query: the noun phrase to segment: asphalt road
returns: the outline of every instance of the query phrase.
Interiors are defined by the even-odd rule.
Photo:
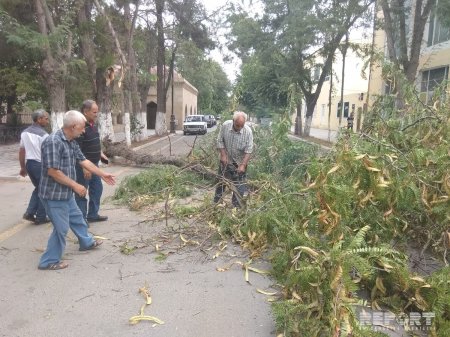
[[[257,288],[269,290],[273,282],[269,277],[254,273],[250,273],[250,283],[245,282],[243,270],[239,264],[233,262],[247,262],[248,254],[228,241],[226,248],[220,251],[216,242],[209,246],[187,245],[181,240],[179,233],[165,222],[157,219],[164,207],[160,205],[137,212],[131,211],[125,206],[115,204],[110,197],[116,188],[105,185],[101,214],[109,216],[109,221],[92,224],[90,229],[93,234],[107,238],[98,250],[79,252],[73,233],[69,234],[63,259],[70,264],[67,269],[56,271],[41,271],[37,269],[38,261],[45,247],[52,228],[50,224],[37,226],[21,219],[32,188],[28,180],[0,179],[0,275],[0,337],[73,337],[86,336],[125,337],[129,336],[184,337],[245,337],[249,336],[264,337],[275,336],[275,326],[267,296],[257,292]],[[165,322],[161,325],[146,321],[131,326],[128,321],[131,316],[138,315],[145,301],[138,289],[146,285],[152,297],[152,304],[144,308],[145,315],[154,316]],[[119,182],[125,177],[137,173],[140,169],[126,166],[112,165],[104,169],[116,175]],[[170,140],[173,145],[189,144],[196,136],[173,135]],[[147,150],[163,153],[168,149],[167,144],[162,141],[150,145]],[[186,228],[185,239],[190,239],[189,229],[195,229],[198,224],[187,222],[182,224]],[[14,163],[13,159],[4,157],[6,152],[0,149],[0,166],[9,160]],[[259,261],[253,265],[260,269],[269,269],[267,262]],[[125,248],[133,251],[129,256],[121,253]],[[222,273],[216,269],[231,267]]]

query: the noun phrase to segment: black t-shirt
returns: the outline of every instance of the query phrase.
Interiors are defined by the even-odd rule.
[[[92,162],[97,165],[99,163],[101,156],[101,147],[100,138],[97,126],[95,124],[91,124],[87,122],[85,126],[85,133],[81,135],[76,140],[80,147],[82,152],[88,160]]]

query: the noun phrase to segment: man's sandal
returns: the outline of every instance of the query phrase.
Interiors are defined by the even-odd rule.
[[[101,240],[94,240],[94,243],[90,246],[86,248],[81,248],[80,246],[79,251],[85,251],[94,249],[101,245],[104,242]]]
[[[68,267],[68,264],[64,262],[58,262],[56,263],[52,263],[46,266],[47,267],[38,266],[38,269],[41,270],[57,270],[64,269]]]

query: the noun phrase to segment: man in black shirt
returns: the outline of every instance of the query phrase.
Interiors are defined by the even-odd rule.
[[[88,160],[90,160],[94,165],[98,166],[100,160],[107,161],[108,159],[101,150],[101,143],[98,129],[95,123],[97,119],[98,111],[98,107],[95,101],[91,100],[85,100],[82,105],[81,111],[86,118],[85,132],[80,137],[76,139],[82,152]],[[87,188],[89,193],[89,203],[85,196],[84,197],[77,195],[75,197],[77,204],[89,224],[91,222],[106,221],[109,217],[99,215],[100,201],[102,195],[103,187],[102,182],[100,177],[85,170],[77,164],[77,182]]]

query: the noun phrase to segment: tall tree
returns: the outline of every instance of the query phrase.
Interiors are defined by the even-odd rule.
[[[165,72],[166,68],[165,67],[165,46],[164,27],[163,16],[165,5],[165,0],[155,0],[156,8],[156,20],[157,42],[157,107],[155,127],[155,132],[157,135],[161,135],[167,132],[167,127],[165,123],[166,104],[166,100],[165,79],[166,79]]]
[[[202,50],[206,50],[215,46],[214,42],[209,37],[207,26],[204,23],[207,19],[203,6],[197,1],[181,0],[155,0],[156,8],[156,27],[158,44],[157,45],[157,112],[155,129],[157,134],[162,134],[167,130],[167,126],[165,126],[166,100],[168,90],[171,84],[174,69],[176,65],[176,59],[180,44],[184,41],[191,41]],[[170,58],[169,67],[166,67],[166,52],[170,53]],[[167,16],[168,25],[164,25],[165,12]]]
[[[314,110],[324,82],[330,71],[337,50],[341,44],[341,41],[350,29],[367,21],[363,16],[371,14],[369,10],[374,0],[358,0],[336,1],[325,0],[317,1],[309,0],[298,2],[286,0],[262,0],[265,6],[262,18],[252,19],[247,15],[243,15],[237,22],[240,34],[237,35],[231,46],[238,49],[241,55],[245,56],[242,61],[251,54],[257,54],[261,59],[263,63],[275,67],[284,78],[282,88],[286,88],[286,84],[296,84],[302,92],[306,105],[306,120],[304,133],[308,136]],[[250,29],[246,31],[240,27],[242,23]]]
[[[400,0],[380,0],[379,3],[382,9],[383,15],[382,25],[386,35],[387,48],[389,60],[403,73],[407,81],[413,83],[416,77],[423,40],[424,30],[432,10],[436,5],[436,0],[416,0],[412,1]],[[403,107],[403,93],[398,89],[402,86],[398,86],[396,106]]]
[[[229,101],[228,95],[231,90],[231,85],[225,73],[219,64],[215,61],[205,57],[204,52],[198,48],[195,44],[190,41],[184,41],[178,50],[177,67],[177,71],[181,73],[198,91],[198,110],[206,114],[219,114],[228,109]]]
[[[90,81],[91,91],[91,97],[97,101],[98,101],[97,92],[97,65],[96,60],[94,38],[92,32],[92,16],[93,4],[92,0],[78,0],[78,5],[79,9],[77,15],[77,20],[78,30],[80,42],[80,47],[82,55],[87,65],[87,68]]]
[[[39,75],[39,70],[43,57],[40,49],[36,43],[33,48],[26,48],[31,45],[26,37],[30,33],[35,36],[31,31],[24,32],[24,27],[19,27],[19,24],[37,30],[35,23],[33,4],[26,1],[20,1],[0,0],[0,24],[2,28],[0,31],[0,50],[8,52],[0,52],[0,107],[4,103],[7,105],[5,110],[0,110],[0,114],[5,113],[12,114],[23,102],[26,104],[31,103],[33,108],[38,105],[46,104],[47,97],[43,83],[43,79]]]
[[[72,33],[73,25],[73,11],[70,7],[69,3],[65,1],[54,1],[51,8],[46,0],[34,0],[35,10],[39,31],[43,39],[42,47],[45,57],[41,66],[41,74],[45,81],[49,97],[50,109],[53,116],[53,129],[57,128],[61,122],[58,116],[67,110],[66,100],[65,83],[67,73],[67,66],[72,57],[73,39]]]

